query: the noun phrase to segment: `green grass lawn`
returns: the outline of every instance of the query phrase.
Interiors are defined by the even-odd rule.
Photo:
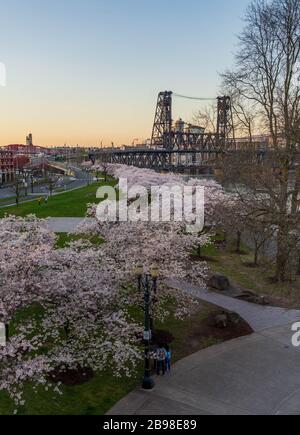
[[[125,396],[141,384],[143,373],[143,361],[141,361],[136,368],[135,372],[131,378],[116,378],[111,371],[96,374],[92,380],[81,385],[75,386],[62,386],[62,395],[39,388],[37,394],[33,389],[32,385],[28,384],[25,389],[24,396],[26,402],[24,407],[18,409],[18,414],[23,415],[103,415]],[[156,330],[163,330],[171,332],[174,337],[172,345],[173,363],[191,354],[221,341],[210,337],[201,337],[203,323],[216,308],[204,303],[196,307],[190,317],[184,320],[177,320],[172,313],[163,323],[156,321]],[[17,325],[26,319],[33,317],[37,318],[43,315],[42,309],[38,306],[34,306],[18,313],[10,327],[10,333],[14,335]],[[0,415],[9,415],[14,413],[15,405],[5,392],[0,392]],[[142,323],[144,314],[142,309],[135,306],[129,308],[130,316],[136,321]],[[65,234],[60,234],[60,246],[69,241]],[[172,311],[172,301],[167,307]],[[138,291],[134,287],[130,291]]]
[[[41,387],[36,394],[33,390],[32,385],[28,384],[25,390],[25,396],[26,402],[25,406],[18,410],[18,414],[25,415],[103,415],[113,407],[116,403],[130,392],[140,385],[143,374],[143,363],[141,362],[132,378],[116,378],[111,371],[96,374],[94,378],[88,382],[81,385],[70,387],[62,387],[63,395],[58,395],[50,391],[46,392]],[[223,341],[209,334],[208,336],[202,333],[206,319],[215,312],[215,307],[202,303],[194,311],[190,317],[184,320],[177,320],[172,313],[164,323],[156,322],[156,329],[168,331],[175,337],[171,346],[173,355],[173,363],[200,350]],[[0,391],[0,415],[8,415],[14,412],[15,406],[6,393]],[[214,258],[213,266],[220,270],[225,266],[221,264],[222,252],[213,246],[203,248],[203,254]],[[71,241],[83,238],[62,233],[58,234],[57,249],[62,248]],[[130,314],[137,321],[142,321],[143,313],[141,309],[132,306]],[[99,245],[103,242],[98,238],[88,238],[94,245]],[[35,315],[39,310],[34,306],[28,315]],[[24,314],[20,313],[16,320],[16,324],[21,321]]]
[[[85,217],[88,203],[97,203],[101,201],[96,198],[97,189],[102,186],[107,185],[114,187],[117,181],[111,178],[106,182],[97,182],[85,187],[73,191],[60,194],[49,198],[48,204],[44,203],[39,207],[37,199],[33,201],[18,205],[20,206],[7,207],[0,209],[0,218],[5,216],[5,214],[10,214],[23,217],[34,213],[38,218],[59,217]]]
[[[25,395],[26,404],[23,408],[19,410],[18,414],[23,415],[103,415],[110,409],[123,397],[134,389],[138,383],[141,373],[135,376],[131,379],[125,378],[117,379],[110,373],[102,373],[87,383],[77,386],[63,388],[63,395],[58,395],[52,392],[47,392],[41,387],[37,393],[33,392],[31,385],[26,388]],[[7,395],[0,392],[0,415],[10,415],[14,413],[15,407]]]
[[[57,233],[58,238],[56,242],[56,247],[57,249],[61,248],[65,248],[70,242],[81,240],[85,240],[89,241],[92,245],[96,246],[100,246],[103,242],[103,240],[97,236],[95,235],[85,235],[87,234],[79,235],[74,235],[66,233]]]
[[[9,197],[5,198],[0,198],[0,204],[6,203],[10,203],[11,201],[15,200],[15,197]]]
[[[102,415],[109,411],[116,403],[140,384],[143,376],[143,363],[141,362],[132,378],[116,378],[111,371],[98,374],[90,381],[81,385],[70,387],[62,387],[63,395],[58,395],[50,391],[47,392],[41,387],[36,394],[30,384],[26,387],[24,396],[26,400],[25,406],[18,410],[18,414],[23,415]],[[197,308],[191,317],[183,321],[175,319],[174,316],[170,316],[164,324],[157,322],[156,329],[162,329],[171,331],[175,338],[172,345],[173,357],[174,362],[182,358],[218,342],[212,338],[202,340],[199,336],[199,332],[203,321],[211,311],[211,306],[204,304]],[[9,415],[14,412],[15,406],[6,393],[0,392],[0,415]],[[142,312],[137,317],[143,318]]]

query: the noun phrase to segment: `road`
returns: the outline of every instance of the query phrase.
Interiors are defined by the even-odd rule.
[[[70,168],[74,173],[74,177],[70,177],[62,176],[62,180],[56,187],[56,189],[60,189],[64,188],[66,191],[80,188],[85,186],[93,181],[93,176],[85,171],[75,166],[71,166]],[[31,194],[31,186],[28,187],[28,197],[22,196],[19,202],[25,202],[35,198],[35,197],[40,195],[45,196],[50,195],[49,186],[46,184],[39,185],[34,185],[34,194]],[[11,185],[4,188],[0,189],[0,199],[12,199],[5,203],[5,206],[15,204],[15,186]],[[22,188],[22,195],[24,195],[24,191]],[[55,196],[55,189],[53,193]]]

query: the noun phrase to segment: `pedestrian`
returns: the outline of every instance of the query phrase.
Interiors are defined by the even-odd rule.
[[[172,353],[170,347],[168,345],[165,347],[166,351],[166,362],[165,360],[166,369],[167,373],[170,373],[171,371],[171,363]]]
[[[153,346],[151,357],[152,357],[153,365],[153,373],[156,373],[157,371],[157,356],[158,346],[156,345],[157,346]]]
[[[42,200],[41,196],[39,199],[38,197],[38,205],[41,206]]]
[[[47,195],[45,199],[45,204],[48,204],[49,197]]]
[[[166,364],[166,350],[161,344],[158,348],[157,353],[157,374],[159,377],[162,371],[163,376],[164,374],[165,376],[166,367],[165,362]]]

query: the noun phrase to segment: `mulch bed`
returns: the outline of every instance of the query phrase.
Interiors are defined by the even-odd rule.
[[[64,371],[58,368],[52,372],[49,377],[52,382],[57,383],[61,383],[67,386],[72,386],[81,385],[89,381],[94,378],[94,373],[92,369],[88,368],[79,368],[75,370],[68,369]]]
[[[213,257],[206,256],[192,255],[191,255],[190,258],[191,261],[196,262],[204,262],[217,263],[218,261],[219,260]]]
[[[230,321],[226,328],[221,328],[216,325],[216,317],[224,313],[225,311],[220,309],[216,309],[211,312],[202,322],[198,323],[196,327],[192,329],[187,339],[187,343],[186,344],[189,349],[189,354],[194,353],[204,348],[203,344],[212,340],[219,342],[223,342],[227,341],[252,334],[254,332],[247,322],[242,319],[237,323],[231,322]]]
[[[218,342],[225,342],[237,338],[250,335],[254,332],[252,329],[244,320],[233,314],[233,318],[239,318],[239,322],[229,321],[225,329],[216,325],[216,317],[225,313],[227,311],[212,308],[212,310],[206,318],[199,322],[195,318],[195,327],[191,329],[186,338],[185,346],[186,348],[186,355],[190,355],[208,346],[205,344],[208,343],[212,340]],[[157,331],[157,340],[153,340],[153,344],[170,345],[172,349],[172,343],[174,339],[169,331]]]
[[[249,335],[254,332],[252,328],[241,318],[238,323],[233,322],[229,322],[227,328],[220,328],[216,326],[215,317],[225,312],[220,310],[221,311],[216,311],[211,313],[208,318],[204,320],[201,329],[201,337],[211,337],[225,341]]]

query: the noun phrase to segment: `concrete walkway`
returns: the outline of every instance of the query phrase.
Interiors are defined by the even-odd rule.
[[[51,231],[58,233],[74,233],[79,224],[83,222],[84,218],[75,218],[71,217],[69,218],[49,218],[48,221],[48,226]]]
[[[294,322],[300,319],[300,311],[266,306],[262,306],[243,301],[217,293],[211,292],[185,282],[181,282],[176,280],[171,280],[167,282],[170,287],[184,291],[202,300],[238,314],[250,325],[255,332],[259,332],[263,330],[278,326],[283,326]]]
[[[127,396],[112,409],[108,415],[244,415],[300,415],[300,348],[293,348],[291,341],[292,335],[291,324],[300,319],[300,311],[290,311],[277,308],[259,306],[203,290],[195,286],[173,280],[169,285],[192,293],[201,299],[229,310],[235,311],[245,318],[256,332],[251,335],[205,349],[183,360],[176,364],[171,375],[157,379],[156,388],[151,392],[146,392],[139,389]]]

